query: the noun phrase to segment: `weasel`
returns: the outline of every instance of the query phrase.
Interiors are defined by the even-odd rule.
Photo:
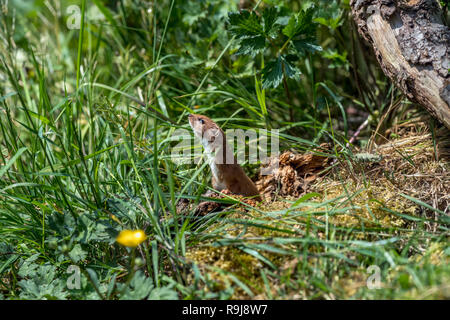
[[[232,150],[227,143],[225,134],[217,124],[209,118],[203,115],[189,114],[189,123],[195,135],[200,139],[207,154],[212,174],[212,184],[213,188],[219,191],[227,189],[232,193],[249,197],[253,197],[261,202],[259,193],[255,185],[252,181],[245,173],[241,166],[237,162]]]

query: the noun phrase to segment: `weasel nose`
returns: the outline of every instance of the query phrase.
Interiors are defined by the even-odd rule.
[[[193,114],[188,114],[188,116],[189,118],[193,116]]]

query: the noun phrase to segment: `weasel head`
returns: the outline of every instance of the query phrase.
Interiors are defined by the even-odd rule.
[[[189,114],[189,123],[196,137],[200,138],[204,147],[212,151],[218,146],[223,143],[223,133],[218,125],[208,117],[201,115],[193,114]]]

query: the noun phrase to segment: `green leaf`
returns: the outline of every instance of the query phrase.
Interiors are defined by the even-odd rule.
[[[292,15],[289,20],[288,24],[284,27],[282,31],[284,35],[285,35],[289,38],[293,38],[295,36],[296,24],[296,19],[295,15]]]
[[[347,57],[347,52],[345,51],[341,54],[336,50],[328,49],[322,53],[322,56],[327,59],[331,60],[330,64],[329,62],[327,67],[331,69],[335,68],[344,67],[348,70],[349,63]]]
[[[144,299],[155,300],[174,300],[179,298],[175,290],[172,289],[173,285],[171,285],[159,288],[154,287],[152,279],[148,277],[146,277],[142,271],[138,270],[128,285],[122,283],[118,285],[118,290],[122,292],[120,296],[120,300],[140,300]]]
[[[190,1],[188,1],[182,6],[185,13],[183,16],[182,21],[190,26],[194,25],[196,23],[201,19],[205,18],[207,14],[207,11],[203,9],[200,2]]]
[[[37,270],[39,266],[35,261],[39,258],[40,254],[41,253],[36,253],[29,257],[21,264],[18,274],[21,277],[27,277],[35,275]]]
[[[240,47],[238,51],[237,50],[236,55],[247,54],[251,55],[253,57],[260,52],[264,51],[265,45],[265,38],[262,36],[256,36],[254,37],[245,39],[245,40],[240,41]]]
[[[314,21],[331,29],[334,30],[338,27],[344,23],[342,18],[344,11],[338,1],[334,0],[332,1],[327,1],[327,4],[322,5],[318,8],[316,17]]]
[[[316,29],[316,25],[312,20],[315,8],[311,7],[304,11],[303,10],[298,13],[291,16],[287,25],[283,28],[282,32],[290,39],[294,38],[296,36],[301,34],[306,35],[312,35]]]
[[[80,261],[84,260],[87,256],[87,252],[82,249],[80,244],[76,244],[73,248],[68,254],[70,258],[71,258],[73,262],[77,263]]]
[[[118,231],[117,227],[113,227],[107,219],[100,218],[96,215],[92,214],[93,215],[83,214],[79,219],[77,228],[78,232],[74,240],[83,244],[86,244],[94,241],[105,242],[110,244],[114,243],[115,239],[117,235]]]
[[[283,74],[281,58],[278,58],[275,60],[268,62],[262,71],[262,87],[263,89],[272,88],[276,88],[281,82],[283,78]]]
[[[173,285],[165,287],[157,288],[153,289],[147,299],[150,300],[178,300],[178,296],[176,291],[172,289]]]
[[[230,26],[230,32],[234,35],[239,39],[247,38],[251,37],[264,35],[263,27],[260,22],[260,18],[254,12],[250,12],[245,10],[238,12],[231,12],[228,14]]]
[[[263,12],[263,16],[264,32],[267,36],[275,37],[274,30],[275,32],[274,27],[278,17],[278,12],[277,8],[273,7],[266,7]]]
[[[272,88],[276,88],[280,84],[285,74],[288,78],[292,78],[298,80],[301,73],[299,69],[295,66],[284,56],[280,56],[275,60],[269,62],[265,67],[262,72],[262,89]]]
[[[139,270],[138,270],[123,293],[122,293],[119,300],[140,300],[144,299],[149,295],[153,288],[153,283],[151,278],[147,277]]]
[[[288,78],[292,78],[296,80],[299,80],[301,72],[300,71],[297,67],[290,63],[286,58],[282,57],[281,58],[284,69],[284,73]]]
[[[321,46],[314,44],[314,40],[311,38],[309,38],[305,39],[297,40],[293,41],[293,45],[299,54],[303,55],[307,53],[312,53],[319,52],[323,50]]]
[[[342,24],[342,20],[340,20],[340,17],[336,19],[327,19],[323,17],[318,17],[314,19],[314,21],[320,24],[328,27],[334,30]]]
[[[297,22],[297,34],[306,34],[310,35],[314,33],[317,27],[317,25],[313,20],[313,16],[315,11],[314,7],[311,7],[304,11],[303,10],[298,13]]]
[[[57,274],[56,267],[47,263],[48,264],[40,265],[34,264],[32,269],[34,270],[26,276],[30,279],[23,279],[18,282],[21,289],[19,296],[24,299],[35,299],[40,300],[45,299],[49,300],[60,299],[66,299],[68,292],[66,291],[65,282]]]

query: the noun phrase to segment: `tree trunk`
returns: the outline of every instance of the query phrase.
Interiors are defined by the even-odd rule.
[[[443,13],[437,1],[433,0],[350,0],[354,20],[358,26],[359,33],[373,46],[377,58],[384,72],[407,96],[411,100],[417,102],[427,109],[432,115],[450,129],[450,86],[448,49],[450,41],[450,30],[444,23]]]

